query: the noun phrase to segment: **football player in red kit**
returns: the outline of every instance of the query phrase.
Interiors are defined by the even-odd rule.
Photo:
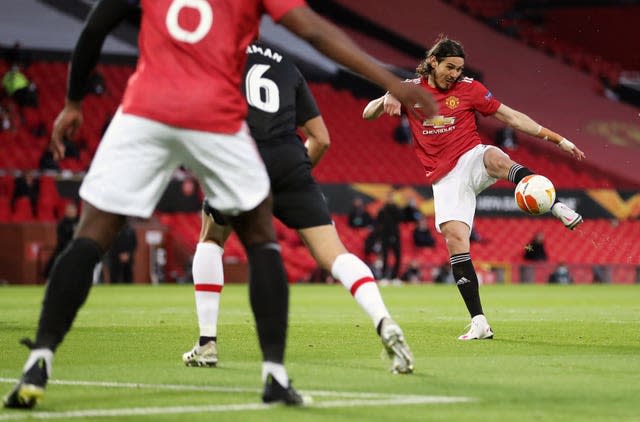
[[[449,252],[451,265],[455,280],[472,319],[468,332],[460,336],[459,340],[484,339],[493,338],[493,332],[484,315],[480,299],[478,279],[471,260],[470,251],[470,235],[475,212],[476,196],[499,179],[509,180],[515,184],[534,172],[510,159],[508,155],[494,146],[483,145],[476,125],[475,112],[494,117],[513,128],[554,143],[561,149],[580,161],[585,154],[569,140],[537,123],[526,115],[507,106],[496,99],[482,83],[462,75],[465,61],[465,54],[461,43],[443,37],[426,53],[426,57],[417,68],[418,77],[404,83],[420,87],[434,97],[438,104],[438,111],[436,115],[426,119],[418,117],[413,113],[407,112],[415,141],[415,151],[426,172],[427,181],[432,184],[434,200],[436,229],[444,235]],[[401,115],[402,104],[390,93],[370,102],[363,111],[363,119],[375,119],[385,112],[391,115]],[[572,230],[583,221],[581,216],[562,202],[557,201],[553,204],[552,212],[566,227]]]

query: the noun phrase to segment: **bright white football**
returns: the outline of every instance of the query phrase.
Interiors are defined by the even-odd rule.
[[[541,175],[534,174],[524,177],[517,185],[515,189],[515,200],[519,208],[526,213],[534,215],[544,214],[550,210],[555,200],[556,196],[555,188],[550,180]]]

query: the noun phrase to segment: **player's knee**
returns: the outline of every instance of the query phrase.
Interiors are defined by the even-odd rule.
[[[509,170],[514,163],[507,154],[496,148],[489,148],[484,155],[483,160],[485,166],[490,176],[497,178],[505,178]]]

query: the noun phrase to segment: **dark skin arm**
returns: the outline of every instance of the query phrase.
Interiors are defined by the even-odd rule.
[[[381,66],[368,55],[339,28],[316,13],[308,7],[298,7],[285,14],[279,22],[288,29],[307,41],[317,49],[335,61],[364,76],[373,82],[390,92],[404,104],[407,109],[427,118],[437,111],[436,105],[431,95],[415,84],[403,84],[401,80]]]

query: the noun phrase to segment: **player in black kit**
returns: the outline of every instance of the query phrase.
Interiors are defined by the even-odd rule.
[[[274,202],[274,215],[288,227],[296,229],[320,267],[328,271],[348,289],[362,308],[370,317],[392,361],[391,371],[399,373],[410,373],[413,369],[413,358],[400,327],[390,317],[369,267],[356,256],[348,252],[340,240],[321,192],[311,173],[311,169],[320,159],[330,144],[329,134],[312,95],[303,77],[294,64],[273,48],[261,43],[254,43],[247,48],[248,57],[243,88],[249,107],[247,121],[269,174]],[[200,238],[193,261],[193,273],[200,337],[193,349],[183,355],[183,360],[187,366],[215,366],[217,362],[217,322],[220,294],[224,283],[222,257],[224,243],[231,231],[223,216],[204,201]],[[304,145],[295,133],[299,127],[307,138]]]

